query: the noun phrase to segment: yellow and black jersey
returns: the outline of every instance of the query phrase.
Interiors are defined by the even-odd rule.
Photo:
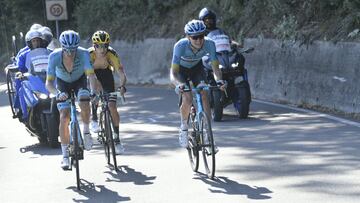
[[[122,68],[122,67],[119,56],[118,55],[115,50],[111,47],[108,47],[108,50],[106,54],[106,57],[109,64],[109,65],[108,69],[109,67],[112,71],[116,70],[120,70],[118,69]],[[94,61],[95,63],[96,58],[95,49],[94,47],[90,47],[88,50],[90,53],[90,59],[93,65]]]

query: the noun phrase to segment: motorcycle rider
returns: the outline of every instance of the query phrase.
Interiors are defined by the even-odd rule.
[[[190,79],[195,87],[202,85],[207,81],[202,61],[202,57],[209,53],[210,56],[212,67],[215,77],[222,89],[225,85],[222,79],[222,75],[219,69],[219,63],[216,57],[215,45],[213,41],[204,38],[206,28],[204,23],[199,20],[191,20],[185,25],[184,29],[186,37],[179,40],[174,46],[171,68],[170,77],[173,83],[177,86],[176,91],[181,91],[190,85],[188,79]],[[181,94],[182,98],[182,102],[180,107],[181,123],[179,131],[179,145],[185,148],[188,146],[188,126],[187,121],[192,101],[192,92],[184,92]],[[207,115],[210,116],[211,114],[206,92],[202,91],[201,93],[203,101],[204,109]]]
[[[92,37],[93,46],[88,49],[90,53],[91,60],[97,79],[97,86],[105,92],[108,93],[115,92],[115,87],[114,76],[120,78],[121,83],[117,90],[119,91],[121,95],[124,95],[126,91],[125,85],[127,80],[125,74],[123,65],[121,64],[119,56],[113,48],[109,46],[110,40],[110,36],[107,32],[99,30],[94,33]],[[119,138],[119,125],[120,119],[116,104],[116,98],[110,97],[109,102],[109,107],[111,115],[113,119],[114,125],[114,136],[115,148],[116,154],[121,154],[124,152],[124,148]],[[93,132],[98,132],[99,128],[97,120],[97,108],[98,104],[94,101],[92,104],[92,120],[90,126]]]
[[[60,166],[64,169],[68,169],[70,165],[68,147],[70,142],[69,137],[70,110],[70,104],[66,101],[69,97],[72,90],[74,90],[81,110],[81,116],[83,124],[83,128],[82,132],[84,137],[84,146],[86,150],[90,150],[92,146],[92,139],[89,128],[90,112],[90,107],[89,103],[90,99],[90,93],[87,87],[87,75],[90,82],[91,93],[95,91],[95,80],[94,71],[91,64],[89,52],[85,49],[79,46],[80,40],[78,33],[72,30],[68,30],[61,33],[59,40],[63,49],[56,49],[50,54],[47,72],[46,87],[50,93],[57,95],[58,107],[60,114],[60,120],[59,131],[63,158]],[[55,89],[54,80],[57,84]]]
[[[216,40],[224,42],[227,40],[230,42],[231,46],[236,47],[240,47],[241,49],[242,45],[241,44],[235,41],[230,39],[229,35],[227,35],[225,31],[220,28],[219,29],[216,25],[217,17],[215,13],[211,10],[205,7],[199,13],[199,19],[205,23],[206,27],[206,36],[213,40],[217,43]],[[226,50],[230,51],[231,49],[232,48],[227,45],[227,43],[221,43],[220,47],[217,44],[217,52],[219,48],[223,49],[221,50]]]

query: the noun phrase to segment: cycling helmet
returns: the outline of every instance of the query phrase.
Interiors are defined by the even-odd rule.
[[[60,35],[59,40],[62,47],[62,48],[69,49],[75,49],[79,46],[80,40],[79,34],[76,32],[72,30],[66,30],[68,31],[63,31]]]
[[[42,40],[43,39],[49,43],[52,41],[53,35],[50,28],[48,27],[44,27],[46,26],[42,27],[37,31],[41,32],[42,36]]]
[[[210,18],[214,20],[215,22],[216,20],[216,14],[212,11],[209,9],[205,7],[205,8],[202,9],[199,14],[199,19],[203,21],[204,21],[205,18]]]
[[[206,27],[203,21],[199,20],[191,20],[186,24],[184,28],[185,34],[189,35],[190,36],[194,36],[199,35],[204,33],[206,29]]]
[[[34,23],[30,28],[30,30],[37,30],[41,28],[43,26],[37,23]]]
[[[92,38],[92,42],[95,44],[109,44],[110,42],[110,36],[107,32],[103,31],[99,30],[101,31],[97,31],[93,34]]]

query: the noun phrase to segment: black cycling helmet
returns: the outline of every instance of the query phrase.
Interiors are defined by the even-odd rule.
[[[212,11],[206,7],[202,9],[199,14],[199,20],[201,20],[205,23],[207,31],[210,31],[216,29],[216,14]]]
[[[216,14],[212,11],[209,9],[205,7],[205,8],[202,9],[199,14],[199,19],[203,21],[204,21],[205,18],[210,18],[214,20],[216,23]]]

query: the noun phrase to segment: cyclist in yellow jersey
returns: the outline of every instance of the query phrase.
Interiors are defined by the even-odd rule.
[[[110,37],[108,33],[104,31],[96,31],[92,37],[93,47],[89,47],[90,56],[93,67],[98,81],[97,86],[98,90],[103,89],[101,90],[108,93],[115,92],[115,89],[123,95],[126,91],[125,85],[127,80],[125,74],[124,69],[116,52],[113,48],[109,46],[110,41]],[[117,111],[116,102],[116,98],[111,98],[110,96],[109,105],[110,112],[114,122],[114,128],[115,133],[114,137],[115,145],[115,150],[118,155],[124,152],[124,148],[123,147],[119,140],[119,127],[120,117]],[[99,131],[99,127],[97,121],[97,103],[93,101],[92,108],[92,118],[91,127],[94,132]],[[115,88],[115,83],[113,75],[114,73],[116,77],[120,77],[120,86],[117,88]]]

